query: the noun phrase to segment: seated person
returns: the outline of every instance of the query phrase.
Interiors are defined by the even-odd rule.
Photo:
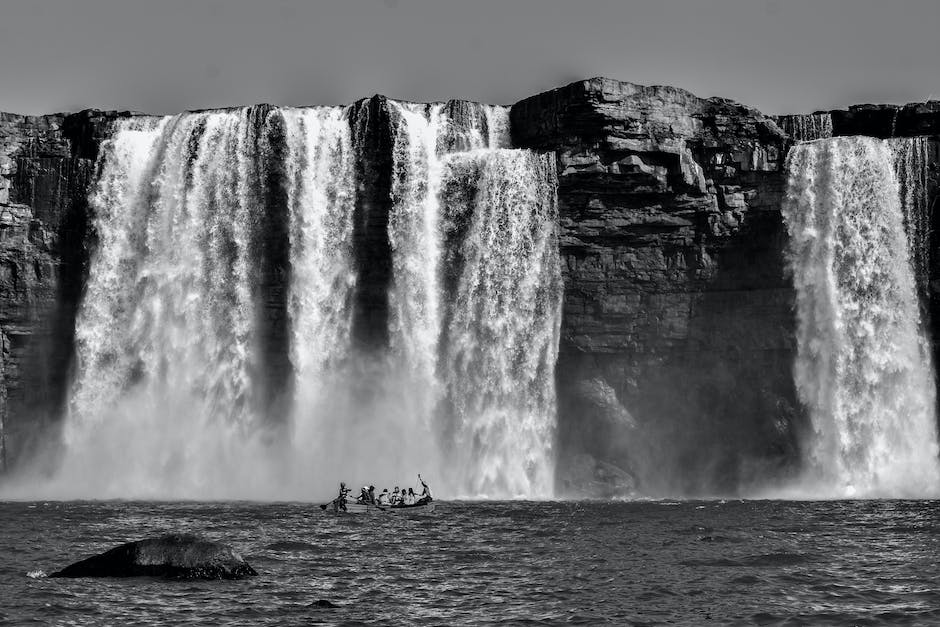
[[[388,489],[386,487],[379,496],[377,500],[377,505],[390,505],[390,498]]]

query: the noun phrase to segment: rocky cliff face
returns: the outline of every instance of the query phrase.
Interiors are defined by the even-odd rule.
[[[86,242],[86,196],[93,172],[97,138],[102,120],[93,111],[73,116],[58,115],[38,117],[0,114],[0,347],[0,421],[4,422],[3,436],[4,460],[29,448],[29,439],[55,420],[61,410],[71,356],[75,313],[83,283]]]
[[[727,100],[698,98],[682,90],[593,79],[524,100],[511,109],[513,144],[557,152],[561,235],[566,291],[558,373],[563,484],[566,466],[583,469],[586,455],[634,474],[644,490],[695,492],[730,489],[747,482],[763,466],[785,464],[794,457],[798,422],[792,386],[792,294],[781,254],[785,232],[779,211],[787,139],[770,117]],[[571,490],[582,491],[583,473],[570,472]],[[604,415],[632,416],[616,425]]]
[[[600,495],[633,491],[700,493],[731,492],[787,471],[798,458],[799,434],[806,426],[793,391],[793,293],[782,256],[787,236],[779,209],[785,182],[784,159],[793,140],[856,132],[881,137],[940,134],[940,102],[895,107],[863,106],[811,116],[769,117],[730,100],[700,98],[679,89],[593,79],[525,99],[511,107],[512,145],[556,154],[565,299],[557,377],[559,396],[559,490]],[[61,416],[72,359],[74,323],[94,234],[89,229],[87,198],[99,147],[115,117],[129,114],[93,111],[33,118],[0,113],[0,415],[9,460],[29,450],[29,440]],[[354,103],[352,117],[359,183],[354,238],[360,276],[353,333],[364,350],[387,342],[390,257],[387,230],[390,201],[392,111],[382,96]],[[264,199],[274,209],[265,232],[262,278],[271,346],[285,338],[284,291],[286,266],[281,197]],[[285,379],[286,351],[271,362],[272,380]],[[936,277],[940,256],[931,256],[931,278]],[[936,199],[936,165],[930,195]],[[271,395],[285,393],[272,384]],[[932,310],[940,299],[930,296]]]

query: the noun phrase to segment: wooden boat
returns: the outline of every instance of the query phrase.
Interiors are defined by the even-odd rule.
[[[332,513],[366,514],[383,512],[398,513],[429,513],[434,511],[435,507],[434,501],[420,502],[410,505],[377,505],[358,503],[348,498],[344,508],[339,505],[337,499],[329,503],[320,505],[320,509],[327,512]]]

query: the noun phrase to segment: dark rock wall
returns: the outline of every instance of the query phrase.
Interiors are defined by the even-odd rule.
[[[357,192],[354,221],[353,244],[358,275],[353,314],[353,339],[362,351],[382,350],[388,344],[389,290],[392,279],[392,251],[388,236],[389,213],[391,209],[393,125],[390,109],[385,97],[377,96],[356,102],[351,108],[350,119],[354,141],[356,165]]]
[[[61,413],[73,351],[74,319],[84,282],[87,230],[87,192],[93,178],[94,156],[86,153],[90,142],[73,141],[69,133],[76,128],[73,116],[19,116],[0,113],[0,345],[0,420],[4,421],[5,448],[10,458],[30,447],[32,438]],[[78,115],[90,136],[97,134],[93,111]]]
[[[560,234],[566,288],[559,365],[559,490],[602,495],[634,491],[694,494],[733,493],[787,472],[798,461],[800,434],[806,422],[795,399],[791,371],[794,354],[793,294],[785,266],[786,231],[779,209],[785,186],[784,156],[792,141],[770,117],[723,98],[702,99],[678,88],[642,86],[594,78],[523,100],[511,108],[513,145],[556,153],[559,173]],[[90,111],[36,118],[0,114],[0,418],[5,421],[9,458],[29,449],[29,436],[61,417],[73,354],[74,322],[95,237],[89,226],[87,200],[99,147],[118,113]],[[357,161],[358,192],[354,236],[359,279],[355,296],[354,337],[363,350],[381,349],[387,343],[388,287],[391,282],[391,253],[387,235],[395,113],[383,96],[355,102],[350,111]],[[265,342],[283,348],[288,339],[284,300],[290,269],[285,246],[285,203],[275,170],[263,170],[264,210],[259,216]],[[940,103],[930,102],[901,107],[865,105],[830,113],[833,135],[856,133],[881,137],[940,133]],[[285,349],[270,361],[269,403],[288,393],[289,364]],[[931,319],[940,322],[940,281],[931,282]],[[281,145],[275,123],[264,147],[273,164]],[[474,121],[481,113],[474,105],[454,101],[446,106]],[[931,173],[931,200],[936,205],[937,167]],[[940,255],[932,255],[932,278],[940,276]],[[940,229],[935,228],[932,249],[936,251]]]
[[[831,112],[834,136],[864,135],[881,138],[933,135],[940,132],[940,101],[928,101],[921,103],[911,103],[903,106],[891,105],[866,104],[853,106],[845,110],[835,110]]]
[[[566,290],[558,372],[561,444],[560,489],[577,488],[583,480],[565,470],[588,454],[637,476],[640,491],[695,493],[732,490],[751,481],[766,466],[780,466],[795,458],[797,416],[790,372],[793,353],[792,289],[786,279],[782,254],[785,232],[780,213],[786,140],[773,121],[754,110],[726,100],[698,98],[682,90],[593,79],[520,101],[510,111],[514,146],[556,151],[558,159],[561,243]],[[599,428],[610,442],[609,427],[596,425],[595,401],[584,396],[589,381],[612,389],[617,403],[635,419],[629,445],[605,450],[582,444],[596,439],[583,434]]]

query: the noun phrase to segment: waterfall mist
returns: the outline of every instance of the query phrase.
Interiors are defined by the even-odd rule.
[[[813,432],[807,445],[808,465],[803,492],[822,497],[879,496],[934,497],[940,490],[933,368],[921,318],[915,282],[916,254],[912,260],[898,178],[895,172],[896,157],[888,142],[862,137],[848,137],[795,145],[788,158],[789,184],[783,211],[790,235],[789,254],[797,296],[798,336],[794,373],[797,390],[811,417]]]

